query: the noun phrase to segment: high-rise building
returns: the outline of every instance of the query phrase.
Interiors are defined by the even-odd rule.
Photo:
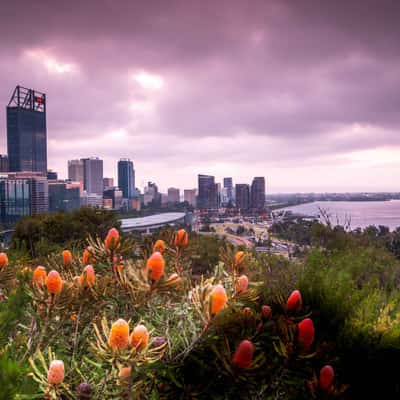
[[[251,187],[251,208],[256,209],[264,209],[265,205],[265,178],[263,177],[255,177],[252,182]]]
[[[197,207],[201,209],[213,209],[217,208],[217,190],[214,176],[202,175],[198,175],[198,192]]]
[[[111,205],[113,209],[117,210],[121,209],[123,197],[123,191],[118,188],[111,188],[106,190],[105,190],[103,194],[103,201],[106,200],[111,200]]]
[[[156,206],[162,205],[161,204],[162,197],[161,199],[161,193],[158,192],[158,188],[156,184],[153,182],[149,181],[144,191],[143,200],[144,205],[147,205],[151,203]]]
[[[227,177],[223,178],[223,188],[224,186],[223,195],[223,202],[226,203],[233,202],[234,198],[233,187],[233,182],[232,177]]]
[[[12,173],[0,175],[0,219],[2,223],[14,223],[24,216],[34,215],[48,212],[48,182],[41,172],[21,172],[19,173]]]
[[[196,189],[185,189],[184,192],[184,201],[189,203],[191,206],[195,207],[196,205]]]
[[[37,91],[18,86],[15,89],[7,107],[7,141],[9,164],[9,170],[12,172],[29,171],[34,172],[40,172],[45,176],[47,173],[47,140],[46,117],[46,94]]]
[[[168,200],[167,198],[168,203],[176,203],[180,202],[180,189],[171,187],[172,188],[168,188]]]
[[[77,159],[75,160],[69,160],[68,163],[68,179],[75,182],[84,182],[84,164],[83,160],[79,160]]]
[[[134,198],[136,196],[135,185],[135,173],[133,163],[131,160],[125,158],[118,160],[118,187],[122,190],[123,194],[123,198],[130,199]]]
[[[245,210],[249,209],[250,205],[250,188],[248,184],[237,184],[235,185],[236,199],[236,207],[240,209]]]
[[[83,159],[84,171],[84,188],[88,194],[94,194],[103,195],[103,161],[97,157],[93,157],[91,158],[87,158]]]
[[[8,172],[9,170],[8,156],[6,155],[0,155],[0,172]]]
[[[53,180],[53,181],[58,179],[58,174],[57,172],[52,170],[48,170],[47,173],[47,179],[49,180]]]
[[[107,177],[103,178],[103,189],[106,190],[110,189],[114,187],[114,179],[112,178],[105,178]]]
[[[70,186],[69,183],[60,181],[49,182],[48,190],[49,192],[49,212],[55,212],[64,211],[66,212],[71,211],[80,207],[80,190],[79,186]]]

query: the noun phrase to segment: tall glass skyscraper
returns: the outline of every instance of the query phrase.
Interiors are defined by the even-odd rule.
[[[133,163],[131,160],[125,158],[118,161],[118,186],[121,191],[122,189],[123,198],[130,199],[134,198],[136,193],[135,186],[135,173]]]
[[[251,208],[256,209],[264,209],[265,205],[265,195],[266,191],[265,186],[265,178],[263,177],[255,177],[252,182],[251,189]]]
[[[46,115],[46,94],[17,85],[7,107],[7,141],[9,164],[9,172],[31,171],[40,172],[45,175],[47,172],[47,144]]]
[[[84,168],[84,190],[90,194],[94,194],[103,195],[103,161],[97,157],[88,158],[82,159]]]
[[[216,209],[218,205],[217,196],[217,189],[214,176],[202,175],[198,175],[198,192],[197,207],[201,209]]]

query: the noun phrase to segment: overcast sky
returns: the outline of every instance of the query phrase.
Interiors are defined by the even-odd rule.
[[[214,174],[219,182],[223,176],[232,176],[235,184],[250,182],[253,176],[266,176],[268,192],[319,191],[400,191],[400,1],[367,0],[219,1],[137,1],[133,0],[25,1],[0,1],[0,103],[4,105],[0,118],[0,151],[6,152],[5,109],[16,83],[47,93],[48,165],[66,178],[67,159],[91,156],[104,158],[105,176],[116,176],[116,162],[120,157],[134,160],[138,188],[147,180],[154,180],[163,191],[170,186],[185,188],[197,187],[197,173]]]

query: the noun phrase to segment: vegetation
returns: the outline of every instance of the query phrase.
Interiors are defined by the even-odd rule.
[[[400,393],[397,369],[393,368],[400,355],[400,263],[381,238],[390,234],[373,235],[371,230],[351,233],[335,226],[309,225],[310,240],[301,257],[293,260],[236,249],[213,235],[202,235],[166,229],[144,239],[125,237],[114,228],[109,229],[108,213],[100,223],[102,234],[87,235],[86,229],[53,241],[58,250],[48,253],[41,266],[28,254],[16,246],[7,255],[0,253],[0,399],[308,399],[397,398]],[[84,249],[78,246],[62,251],[64,243],[85,243]]]

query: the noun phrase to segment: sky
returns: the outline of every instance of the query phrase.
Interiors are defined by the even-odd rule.
[[[323,0],[201,1],[70,0],[0,1],[0,104],[4,105],[0,115],[0,152],[7,152],[5,108],[16,84],[45,92],[47,96],[48,166],[66,178],[68,159],[97,156],[104,160],[104,176],[116,176],[118,158],[130,158],[135,164],[137,187],[142,188],[147,180],[155,181],[163,192],[167,187],[192,188],[197,187],[197,174],[212,174],[220,182],[224,176],[232,176],[235,183],[250,183],[254,176],[266,176],[267,192],[352,191],[400,191],[400,2],[396,0]]]

